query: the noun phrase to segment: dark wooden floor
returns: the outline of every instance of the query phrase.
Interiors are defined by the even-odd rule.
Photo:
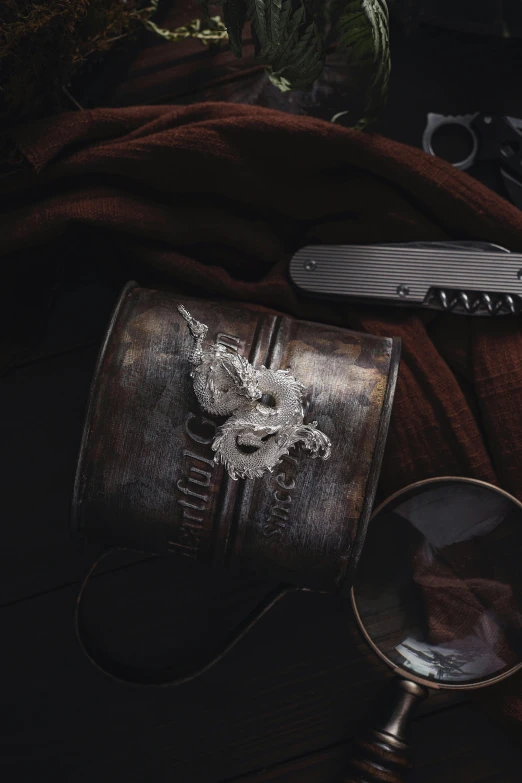
[[[88,387],[97,351],[119,285],[94,273],[88,284],[79,277],[64,286],[33,351],[1,380],[3,530],[0,605],[2,680],[2,745],[0,768],[3,782],[49,780],[85,783],[123,780],[129,783],[214,783],[223,782],[332,783],[339,780],[350,751],[350,743],[391,678],[360,640],[348,607],[329,597],[309,594],[287,597],[229,656],[200,679],[175,689],[127,686],[107,679],[87,661],[74,638],[73,611],[79,583],[96,550],[71,539],[68,525],[69,503]],[[94,580],[88,603],[91,631],[115,654],[130,662],[165,663],[177,658],[185,664],[218,642],[269,586],[244,576],[214,573],[185,562],[151,560],[114,562]],[[425,44],[404,42],[397,46],[390,101],[378,129],[397,139],[419,145],[426,111],[458,112],[482,109],[522,113],[522,99],[506,88],[506,77],[518,67],[520,52],[509,42],[491,42],[486,60],[476,39],[449,36],[444,47],[432,31]],[[412,783],[520,783],[522,775],[521,751],[481,712],[464,699],[437,694],[424,705],[411,731],[418,753]],[[201,57],[210,75],[233,91],[232,99],[251,95],[260,73],[246,59],[245,73],[223,53],[211,61],[191,42],[177,53],[167,44],[149,41],[150,47],[103,100],[112,103],[197,100],[208,97],[209,85],[201,75]],[[140,79],[147,67],[165,68],[171,63],[173,74],[171,94],[140,93]],[[181,60],[194,64],[192,82],[176,77]],[[259,93],[267,103],[276,99],[261,85]]]

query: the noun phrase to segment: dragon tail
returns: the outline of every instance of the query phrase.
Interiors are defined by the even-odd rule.
[[[287,448],[302,442],[304,448],[309,451],[312,457],[319,457],[326,460],[330,457],[331,451],[331,441],[322,431],[317,428],[317,422],[314,421],[308,424],[304,424],[295,426],[287,439]]]

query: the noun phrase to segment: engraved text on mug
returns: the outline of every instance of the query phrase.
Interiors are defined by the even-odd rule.
[[[284,470],[281,471],[272,479],[276,486],[272,492],[272,502],[268,516],[261,527],[261,533],[266,537],[281,537],[286,528],[290,526],[290,513],[292,501],[292,491],[296,487],[295,474],[295,468],[297,464],[297,459],[289,455],[284,455],[281,460],[284,461]]]
[[[210,446],[215,438],[217,427],[213,421],[203,416],[189,412],[185,420],[184,427],[186,435],[196,444],[190,449],[183,449],[182,454],[183,473],[176,486],[181,495],[176,501],[182,510],[182,519],[176,541],[168,540],[168,551],[183,554],[196,559],[205,522],[208,516],[210,495],[206,490],[210,488],[214,470],[216,466]],[[239,337],[219,332],[216,338],[216,343],[226,346],[229,350],[237,352],[240,341]]]
[[[183,449],[182,455],[183,475],[177,482],[176,486],[181,495],[177,501],[182,510],[182,519],[178,534],[177,541],[169,540],[169,551],[179,553],[195,559],[197,555],[206,516],[208,515],[210,495],[206,490],[210,488],[212,476],[215,465],[212,453],[209,447],[215,437],[216,425],[208,418],[190,413],[186,416],[184,428],[185,432],[195,445],[192,449]],[[207,456],[200,453],[202,446],[206,446]]]

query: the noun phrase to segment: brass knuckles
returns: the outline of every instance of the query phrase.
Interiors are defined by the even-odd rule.
[[[478,138],[471,125],[478,113],[463,115],[442,115],[434,113],[429,113],[427,117],[427,122],[422,139],[422,146],[424,151],[436,157],[432,144],[432,140],[435,133],[439,128],[445,125],[458,125],[465,128],[470,135],[472,142],[472,149],[469,155],[461,161],[452,162],[452,165],[458,169],[465,170],[471,167],[475,161],[479,145]]]

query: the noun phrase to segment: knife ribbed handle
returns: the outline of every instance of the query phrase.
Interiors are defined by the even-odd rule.
[[[293,283],[307,295],[329,299],[410,307],[439,309],[470,315],[503,315],[517,313],[522,309],[522,254],[509,252],[499,246],[480,243],[401,243],[369,245],[309,245],[298,250],[290,261],[289,273]]]

